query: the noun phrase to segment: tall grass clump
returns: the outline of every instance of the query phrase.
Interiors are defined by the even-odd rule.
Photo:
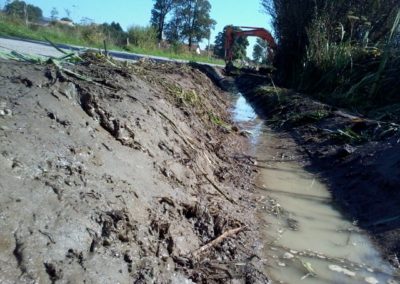
[[[302,69],[299,75],[298,89],[309,93],[316,94],[323,99],[344,106],[367,110],[393,103],[400,102],[400,87],[398,77],[400,73],[400,51],[397,40],[400,22],[400,10],[399,10],[388,35],[381,43],[370,44],[367,37],[369,29],[365,29],[364,41],[354,40],[350,37],[344,41],[345,31],[342,24],[338,25],[338,30],[341,34],[341,41],[332,41],[326,33],[327,29],[323,20],[316,19],[312,27],[308,29],[309,42]]]
[[[263,6],[272,17],[275,32],[279,46],[277,51],[275,64],[279,71],[277,80],[280,84],[315,96],[320,99],[336,105],[353,108],[358,111],[367,113],[393,105],[400,104],[400,81],[398,77],[400,70],[400,0],[362,0],[358,1],[342,0],[333,1],[325,0],[262,0]]]
[[[128,33],[129,43],[135,47],[143,49],[147,49],[152,50],[156,49],[158,44],[158,37],[157,39],[158,34],[156,29],[150,26],[145,27],[139,26],[133,26],[128,29]]]

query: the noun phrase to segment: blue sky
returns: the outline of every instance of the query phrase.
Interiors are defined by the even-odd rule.
[[[148,25],[150,19],[151,11],[154,2],[151,0],[116,0],[112,1],[88,0],[24,0],[29,3],[38,6],[43,10],[44,16],[50,16],[50,12],[54,6],[59,12],[59,17],[66,16],[65,9],[71,10],[71,16],[75,22],[79,22],[84,17],[92,19],[97,23],[109,22],[114,21],[119,22],[125,30],[130,26],[135,25]],[[212,34],[211,42],[214,43],[214,37],[222,30],[225,25],[231,24],[239,26],[252,26],[270,28],[269,19],[261,10],[260,0],[232,0],[228,1],[224,0],[209,0],[212,6],[211,17],[218,22]],[[255,39],[249,41],[254,44]],[[5,1],[1,0],[3,5]]]

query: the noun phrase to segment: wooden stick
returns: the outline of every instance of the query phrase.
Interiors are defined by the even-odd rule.
[[[103,40],[104,48],[104,52],[106,57],[108,57],[108,52],[106,42],[106,40]]]
[[[195,257],[199,256],[200,254],[214,246],[215,246],[221,242],[225,239],[229,237],[237,234],[246,228],[246,226],[242,226],[244,227],[241,227],[229,230],[225,232],[221,235],[215,239],[211,241],[205,245],[201,247],[193,252],[192,251],[192,256]]]
[[[237,205],[237,202],[226,195],[213,181],[209,178],[207,174],[203,172],[204,177],[207,179],[207,180],[214,188],[215,189],[224,197],[229,201],[232,203]]]

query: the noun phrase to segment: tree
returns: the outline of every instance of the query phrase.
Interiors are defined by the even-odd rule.
[[[67,8],[65,9],[64,10],[65,14],[66,12],[66,17],[63,17],[68,19],[70,19],[68,20],[72,22],[71,15],[71,10]]]
[[[174,14],[174,15],[171,19],[167,24],[165,28],[165,33],[166,39],[170,42],[174,43],[178,43],[182,38],[182,32],[183,20],[177,14],[176,16],[176,11],[175,9]]]
[[[211,19],[210,14],[211,6],[208,0],[176,0],[174,7],[174,13],[168,25],[168,33],[169,39],[174,39],[178,38],[182,41],[187,41],[190,50],[194,42],[199,42],[204,38],[208,38],[211,29],[215,26],[216,22],[215,20]]]
[[[233,54],[233,60],[242,59],[246,58],[246,50],[249,44],[249,43],[246,37],[239,37],[237,38],[236,38],[232,48]],[[218,57],[223,59],[225,56],[225,40],[226,30],[226,26],[223,31],[218,33],[218,34],[215,40],[214,49],[214,55]],[[239,31],[240,29],[236,27],[235,26],[234,30]]]
[[[15,1],[7,3],[4,9],[5,14],[9,15],[10,16],[22,19],[26,19],[24,20],[29,21],[35,22],[39,20],[43,17],[42,10],[38,7],[27,3],[23,1],[15,0]]]
[[[253,51],[253,60],[257,62],[258,63],[266,63],[267,61],[267,55],[268,43],[260,38],[257,38],[256,43],[254,46]]]
[[[151,12],[152,16],[150,22],[152,26],[156,29],[158,34],[157,37],[160,42],[162,39],[163,34],[165,26],[166,18],[169,12],[173,9],[175,1],[176,0],[154,0],[155,2],[153,8]]]
[[[59,12],[58,11],[54,6],[51,11],[51,18],[53,21],[57,20]]]

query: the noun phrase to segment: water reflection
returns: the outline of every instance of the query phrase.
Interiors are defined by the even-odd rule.
[[[255,112],[251,106],[247,103],[245,98],[241,95],[240,94],[237,98],[235,105],[233,109],[233,117],[234,121],[239,123],[242,122],[246,122],[254,120],[258,117],[257,116]]]

